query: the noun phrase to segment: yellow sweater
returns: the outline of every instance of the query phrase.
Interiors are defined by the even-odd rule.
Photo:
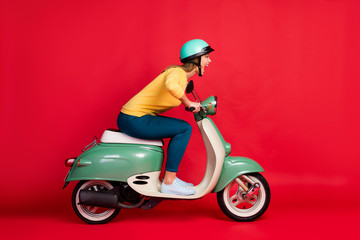
[[[166,111],[172,108],[179,106],[181,103],[180,99],[184,94],[187,82],[186,72],[180,68],[170,68],[162,73],[150,83],[129,101],[124,105],[121,111],[126,114],[139,117],[146,115],[156,115]]]

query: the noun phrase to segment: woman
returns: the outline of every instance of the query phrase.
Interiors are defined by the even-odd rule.
[[[167,68],[156,78],[128,102],[123,107],[118,117],[117,123],[120,130],[125,133],[133,137],[150,140],[166,138],[171,138],[168,147],[166,169],[161,188],[162,193],[182,195],[190,195],[195,194],[195,189],[191,188],[193,184],[184,182],[176,177],[178,167],[186,149],[192,130],[191,125],[182,120],[157,115],[178,106],[182,103],[188,108],[195,107],[194,113],[200,111],[200,103],[190,101],[185,94],[185,89],[189,78],[196,74],[200,76],[204,73],[204,69],[211,61],[209,57],[209,53],[214,51],[205,41],[198,39],[187,41],[182,47],[180,53],[180,59],[183,65],[172,65]]]

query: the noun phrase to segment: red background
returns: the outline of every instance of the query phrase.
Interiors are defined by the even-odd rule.
[[[5,236],[48,238],[53,230],[63,229],[59,236],[76,236],[111,237],[116,229],[118,236],[144,236],[154,238],[168,234],[173,238],[184,239],[192,225],[198,229],[189,238],[209,236],[224,239],[242,236],[254,239],[286,238],[351,237],[356,233],[355,217],[359,214],[358,170],[360,165],[359,136],[359,82],[360,73],[358,65],[360,33],[359,3],[355,1],[306,0],[252,1],[243,0],[223,1],[170,1],[166,0],[100,1],[41,1],[1,0],[1,65],[0,106],[1,150],[0,213]],[[218,208],[214,193],[198,201],[166,201],[151,211],[137,210],[123,210],[115,220],[104,226],[85,226],[72,212],[70,200],[73,183],[62,191],[63,181],[67,171],[63,164],[65,158],[78,155],[94,136],[100,137],[104,129],[116,126],[116,118],[121,106],[169,65],[179,63],[179,50],[183,43],[194,38],[204,39],[216,50],[211,56],[212,62],[202,78],[193,77],[198,94],[204,98],[216,94],[219,98],[218,114],[213,118],[226,140],[232,144],[232,155],[240,155],[255,159],[263,166],[273,194],[270,206],[264,217],[253,223],[236,223],[227,219]],[[182,118],[191,123],[195,129],[178,175],[186,181],[200,182],[205,170],[206,153],[192,116],[181,107],[169,111],[166,115]]]

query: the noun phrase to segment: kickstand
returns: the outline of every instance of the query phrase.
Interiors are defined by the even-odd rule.
[[[157,205],[163,200],[162,198],[158,198],[154,197],[155,198],[151,198],[139,208],[143,209],[147,209],[145,210],[151,209],[155,207]]]

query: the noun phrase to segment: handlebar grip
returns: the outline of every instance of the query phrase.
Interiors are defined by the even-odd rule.
[[[195,109],[195,107],[189,107],[191,108],[185,107],[185,110],[188,111],[193,112]]]

